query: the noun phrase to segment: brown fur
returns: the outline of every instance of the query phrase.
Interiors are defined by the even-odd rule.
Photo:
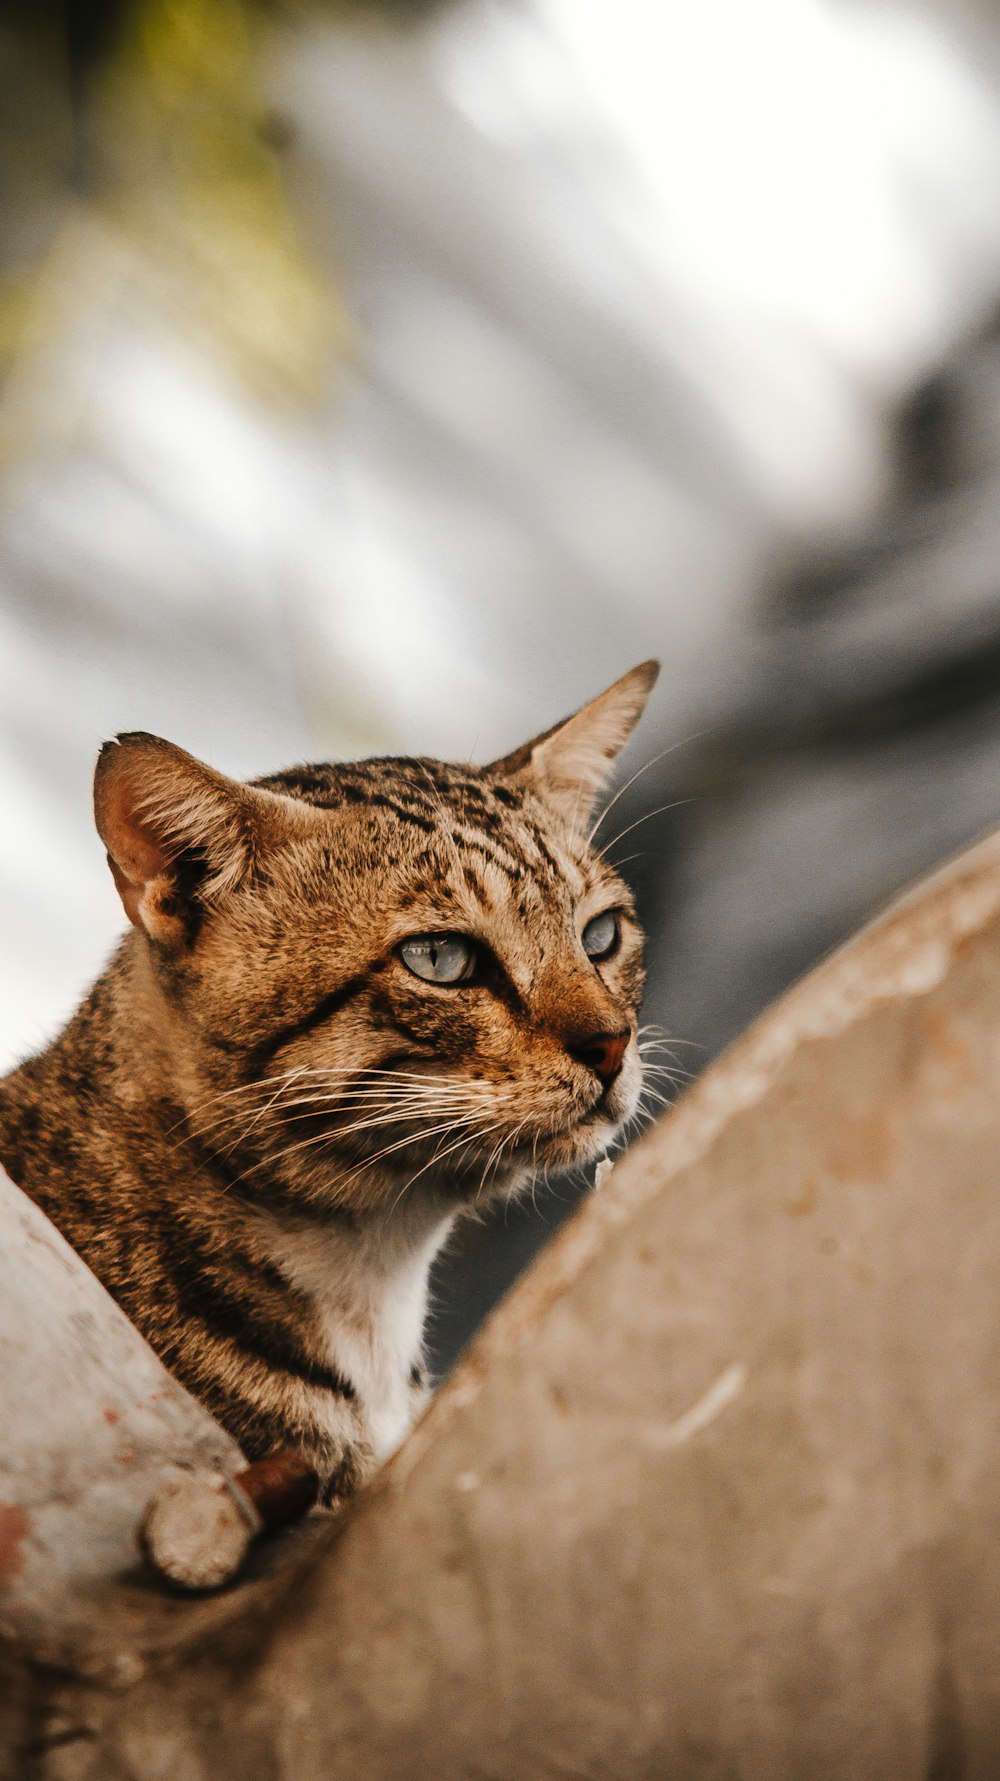
[[[94,785],[97,822],[133,930],[59,1039],[0,1083],[0,1160],[67,1236],[169,1366],[237,1438],[250,1458],[290,1445],[321,1469],[331,1494],[348,1493],[401,1432],[425,1392],[420,1343],[428,1266],[457,1211],[518,1189],[534,1172],[599,1156],[635,1107],[640,1072],[634,1030],[643,977],[641,939],[626,886],[587,841],[588,816],[609,763],[639,716],[656,669],[645,663],[568,722],[486,769],[405,758],[296,768],[247,786],[226,779],[159,738],[130,733],[102,749]],[[453,987],[428,983],[408,972],[396,949],[408,937],[442,930],[472,937],[482,948],[479,979]],[[621,911],[621,945],[596,965],[581,949],[582,927],[606,908]],[[603,1081],[594,1062],[606,1041],[625,1053],[621,1074]]]

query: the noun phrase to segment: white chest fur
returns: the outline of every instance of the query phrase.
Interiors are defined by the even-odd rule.
[[[410,1373],[421,1357],[430,1267],[451,1226],[453,1216],[423,1207],[385,1220],[370,1220],[357,1229],[328,1228],[280,1232],[276,1237],[272,1253],[293,1286],[311,1300],[327,1351],[325,1360],[352,1383],[376,1460],[384,1460],[400,1443],[409,1429],[416,1399]]]

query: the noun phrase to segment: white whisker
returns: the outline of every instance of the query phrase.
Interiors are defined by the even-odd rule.
[[[587,837],[587,846],[591,845],[598,830],[612,810],[621,798],[639,778],[678,749],[704,737],[708,732],[703,730],[670,745],[639,768],[620,788],[605,807]]]
[[[650,811],[641,816],[614,837],[603,847],[597,851],[597,858],[605,858],[610,849],[641,824],[669,811],[692,803],[695,799],[689,798],[683,798],[671,802]]]

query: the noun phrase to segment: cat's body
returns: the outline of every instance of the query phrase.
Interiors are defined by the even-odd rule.
[[[242,787],[151,736],[129,735],[103,750],[96,777],[96,818],[133,931],[60,1038],[0,1084],[0,1161],[65,1234],[171,1368],[255,1458],[290,1446],[320,1470],[329,1496],[346,1495],[402,1438],[426,1392],[421,1349],[429,1267],[458,1213],[482,1200],[515,1192],[534,1170],[596,1158],[635,1108],[640,1072],[634,1027],[642,982],[641,939],[624,885],[587,841],[588,815],[607,766],[639,716],[655,672],[647,663],[552,733],[487,769],[391,760],[297,769]]]

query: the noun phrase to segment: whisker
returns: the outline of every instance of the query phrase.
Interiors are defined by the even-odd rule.
[[[642,1059],[642,1065],[643,1077],[664,1075],[676,1080],[692,1080],[692,1073],[674,1062],[670,1064]]]
[[[497,1122],[481,1131],[471,1133],[446,1149],[442,1152],[438,1152],[403,1184],[393,1203],[393,1211],[406,1191],[430,1168],[458,1149],[489,1136],[501,1122]]]
[[[312,1067],[300,1066],[277,1077],[265,1077],[218,1092],[194,1104],[168,1131],[167,1135],[209,1108],[235,1097],[270,1090],[277,1086],[283,1091],[306,1077],[318,1078],[332,1087],[336,1077],[357,1078],[359,1088],[365,1088],[364,1078],[387,1085],[405,1081],[423,1087],[436,1084],[454,1089],[458,1086],[472,1087],[455,1076],[422,1071],[417,1072],[389,1071],[377,1066],[354,1066],[340,1067]]]
[[[290,1124],[302,1119],[323,1117],[330,1109],[342,1109],[346,1111],[392,1112],[403,1111],[416,1115],[457,1110],[474,1109],[480,1107],[490,1111],[497,1103],[497,1097],[489,1095],[465,1096],[438,1091],[433,1096],[413,1096],[409,1095],[378,1099],[360,1095],[351,1099],[338,1095],[301,1098],[285,1104],[279,1111],[281,1124]],[[288,1111],[295,1108],[305,1108],[303,1112]]]
[[[438,1101],[442,1104],[464,1101],[469,1104],[484,1102],[496,1097],[498,1091],[489,1083],[464,1084],[454,1078],[450,1084],[435,1085],[426,1089],[388,1087],[379,1097],[371,1088],[337,1090],[327,1093],[317,1089],[284,1103],[285,1107],[310,1106],[318,1108],[330,1105],[395,1105],[404,1103],[420,1107]]]
[[[257,1112],[249,1125],[240,1136],[238,1143],[242,1143],[253,1129],[264,1119],[281,1095],[285,1085],[280,1083],[267,1102]]]
[[[183,1114],[180,1119],[167,1129],[166,1136],[171,1136],[173,1132],[186,1123],[190,1124],[192,1118],[207,1108],[211,1107],[223,1100],[265,1089],[273,1085],[275,1078],[260,1078],[225,1090],[221,1090],[195,1104]]]
[[[708,733],[706,728],[670,745],[639,768],[620,788],[605,807],[587,838],[587,846],[591,844],[598,830],[619,800],[641,776],[665,759],[679,748],[701,739]]]
[[[442,1154],[447,1155],[450,1151],[441,1152],[439,1144],[430,1159],[422,1167],[411,1180],[424,1173],[438,1161]],[[340,1181],[340,1185],[350,1185],[364,1173],[367,1163],[362,1163],[350,1175]],[[450,1149],[456,1149],[475,1141],[477,1134],[474,1129],[465,1137],[457,1141]],[[399,1202],[410,1183],[405,1181],[393,1200],[390,1212],[394,1211]],[[455,1130],[456,1122],[450,1122],[445,1126],[436,1129],[449,1137]],[[395,1146],[390,1148],[399,1148]]]
[[[645,1104],[647,1097],[658,1104],[661,1109],[673,1106],[675,1101],[658,1091],[648,1090],[645,1095],[641,1096],[637,1102],[637,1109],[646,1114],[650,1111]]]
[[[275,1089],[268,1101],[255,1115],[250,1127],[244,1128],[243,1137],[269,1111],[276,1106],[282,1119],[285,1107],[318,1105],[321,1101],[346,1103],[353,1101],[360,1105],[373,1107],[379,1104],[373,1092],[375,1085],[386,1089],[383,1105],[393,1106],[402,1101],[406,1092],[413,1095],[412,1107],[433,1110],[435,1096],[453,1106],[456,1102],[471,1105],[481,1099],[492,1098],[495,1105],[496,1091],[488,1084],[447,1076],[431,1077],[418,1073],[397,1073],[401,1090],[396,1090],[396,1081],[385,1081],[387,1073],[374,1070],[372,1087],[365,1085],[338,1089],[325,1096],[312,1092],[292,1100],[287,1098],[288,1091],[297,1086],[302,1087],[302,1075],[315,1075],[328,1080],[329,1072],[296,1070],[279,1079],[265,1078],[244,1088]],[[211,1129],[229,1120],[231,1111],[228,1107],[213,1120],[200,1120],[196,1130]],[[213,1098],[199,1105],[169,1129],[171,1133],[186,1123],[191,1127],[193,1115],[213,1105]],[[214,1098],[214,1102],[240,1091],[229,1090]],[[357,1076],[357,1067],[343,1074]],[[414,1085],[407,1092],[401,1088],[404,1083]]]
[[[614,837],[603,847],[597,851],[597,858],[605,858],[610,849],[626,836],[643,823],[671,810],[688,805],[694,802],[693,798],[689,797],[676,800],[654,809],[641,816]]]
[[[474,1197],[478,1202],[484,1190],[486,1181],[495,1158],[498,1164],[509,1138],[509,1134],[506,1136],[502,1136],[489,1155],[481,1177],[479,1186]],[[517,1130],[523,1129],[523,1123]]]
[[[234,1186],[260,1169],[269,1168],[295,1155],[301,1154],[319,1144],[330,1144],[328,1133],[321,1133],[301,1140],[274,1155],[262,1158],[241,1174],[229,1185]],[[417,1137],[412,1134],[387,1146],[361,1161],[349,1176],[334,1182],[333,1186],[338,1186],[357,1177],[358,1173],[372,1167],[386,1156],[417,1141]],[[456,1124],[471,1123],[471,1115],[457,1119],[419,1133],[419,1140],[434,1136],[437,1132],[453,1130]]]
[[[703,1043],[667,1034],[664,1029],[653,1023],[647,1023],[639,1027],[637,1035],[640,1039],[647,1034],[658,1040],[671,1045],[677,1045],[695,1048],[703,1051],[707,1049]]]

